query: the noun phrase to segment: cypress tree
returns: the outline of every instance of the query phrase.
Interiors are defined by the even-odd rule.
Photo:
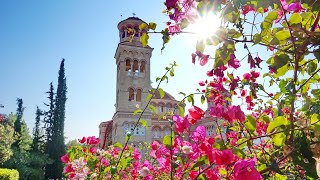
[[[52,145],[48,144],[49,150],[49,156],[53,161],[53,163],[46,166],[46,177],[49,178],[60,179],[62,178],[63,166],[62,161],[61,163],[60,157],[64,155],[66,152],[64,138],[64,132],[65,110],[65,104],[67,99],[66,94],[67,90],[64,63],[65,59],[62,59],[60,66],[57,90],[55,98],[55,105],[53,114],[52,131],[51,144]]]
[[[13,144],[13,146],[17,147],[19,146],[21,133],[22,127],[22,121],[23,113],[25,108],[23,106],[23,100],[21,98],[17,98],[17,103],[18,107],[16,111],[16,119],[14,123],[14,128],[15,134],[17,138],[17,139]]]
[[[43,114],[41,110],[37,106],[35,122],[35,126],[33,130],[33,135],[32,150],[35,152],[39,152],[39,153],[43,151],[43,142],[42,138],[43,138],[40,127],[40,123],[41,117]]]
[[[53,149],[52,138],[53,120],[54,108],[55,110],[54,102],[55,104],[54,97],[54,88],[52,82],[50,84],[50,88],[48,92],[45,92],[48,94],[49,104],[43,103],[50,108],[49,109],[49,110],[43,113],[45,114],[44,118],[45,138],[46,136],[45,145],[45,152],[52,161],[53,155]],[[50,179],[54,170],[53,170],[51,166],[52,162],[49,163],[51,164],[46,164],[45,169],[45,175],[46,179]]]

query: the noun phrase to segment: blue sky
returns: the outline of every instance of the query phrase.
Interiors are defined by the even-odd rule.
[[[59,66],[62,58],[66,59],[65,63],[68,91],[67,96],[65,130],[65,136],[70,140],[84,136],[98,135],[98,127],[101,122],[111,119],[115,111],[115,99],[116,69],[114,55],[119,40],[117,26],[120,21],[135,14],[146,22],[156,22],[159,30],[163,29],[168,18],[162,12],[165,7],[162,0],[134,0],[110,1],[100,0],[90,1],[68,0],[42,1],[38,0],[20,1],[0,1],[0,68],[0,80],[1,84],[0,93],[0,103],[5,106],[0,112],[7,114],[16,110],[16,98],[23,98],[25,109],[24,118],[28,125],[31,133],[34,122],[36,107],[45,108],[43,103],[47,101],[45,92],[49,90],[49,83],[53,82],[56,88]],[[193,93],[198,87],[198,82],[206,78],[205,72],[213,66],[213,60],[202,68],[197,61],[196,65],[191,63],[191,55],[195,50],[194,38],[189,34],[174,36],[161,54],[162,40],[160,34],[150,34],[149,45],[154,48],[151,64],[151,80],[155,82],[156,77],[163,75],[165,67],[174,60],[180,65],[176,69],[174,78],[170,78],[169,82],[161,87],[179,100],[182,98],[179,92]],[[254,56],[257,52],[262,60],[266,60],[271,52],[248,45]],[[236,53],[238,59],[245,57],[247,52],[242,49],[243,45],[238,45],[239,49]],[[215,47],[207,47],[206,52],[212,55]],[[249,70],[240,66],[240,76]],[[263,65],[264,70],[268,70],[267,66]],[[244,59],[242,63],[248,61]]]
[[[161,13],[164,8],[163,1],[138,0],[108,1],[103,0],[87,1],[70,0],[42,1],[38,0],[24,1],[0,1],[0,21],[1,25],[0,36],[0,80],[1,84],[0,95],[0,103],[5,106],[0,112],[7,114],[16,110],[16,98],[23,98],[25,109],[24,118],[31,132],[33,126],[36,107],[45,108],[42,102],[47,102],[45,93],[49,88],[49,83],[53,82],[56,88],[59,65],[62,58],[66,59],[65,63],[68,91],[66,109],[65,134],[68,140],[90,135],[98,135],[98,126],[100,122],[111,119],[114,112],[116,73],[114,54],[119,40],[117,26],[118,22],[134,14],[147,22],[157,22],[159,29],[164,28],[167,17]],[[205,72],[208,68],[199,67],[195,69],[190,56],[195,49],[186,36],[174,36],[162,55],[160,51],[162,44],[160,35],[154,34],[150,37],[149,45],[154,48],[151,69],[151,78],[155,83],[155,78],[163,74],[165,66],[174,60],[180,65],[176,70],[176,77],[171,80],[168,85],[164,85],[163,88],[179,99],[178,91],[194,92],[200,76],[205,77]]]

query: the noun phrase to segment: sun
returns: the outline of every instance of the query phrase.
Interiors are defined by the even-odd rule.
[[[195,34],[196,41],[197,40],[205,40],[213,35],[218,28],[219,28],[221,21],[219,14],[207,13],[207,14],[200,16],[199,14],[198,18],[199,17],[195,22],[190,24],[187,29],[188,31],[189,32]]]

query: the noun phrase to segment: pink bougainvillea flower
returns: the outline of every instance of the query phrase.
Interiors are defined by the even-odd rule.
[[[108,167],[109,163],[107,159],[103,158],[102,157],[101,162],[105,167]]]
[[[64,174],[65,172],[66,174],[74,171],[74,170],[71,165],[72,164],[67,164],[69,165],[65,166],[64,170]]]
[[[64,163],[68,163],[69,161],[69,159],[68,154],[66,154],[59,159]]]
[[[96,148],[92,146],[92,147],[89,148],[89,152],[92,153],[92,154],[96,152]]]
[[[250,80],[251,76],[251,74],[249,73],[245,73],[244,75],[243,73],[243,78],[248,81]]]
[[[202,109],[196,106],[192,106],[194,107],[189,108],[189,114],[193,119],[198,120],[199,120],[204,117],[205,113]]]
[[[208,169],[206,172],[206,177],[210,180],[219,180],[219,176],[218,173],[211,169]]]
[[[175,8],[177,6],[177,2],[180,0],[166,0],[165,3],[165,4],[167,8],[168,9]]]
[[[196,59],[197,55],[194,53],[192,53],[192,63],[195,64]]]
[[[204,55],[200,57],[200,65],[202,66],[206,65],[208,61],[210,56],[208,55]]]
[[[217,117],[219,118],[223,116],[224,112],[224,107],[220,104],[215,105],[217,106],[211,107],[210,108],[210,115],[213,117]]]
[[[233,53],[232,55],[231,53],[230,58],[228,62],[228,66],[233,68],[236,69],[240,67],[240,62],[237,58],[236,60],[236,57]]]
[[[237,77],[233,78],[229,86],[230,86],[230,90],[232,91],[236,90],[234,89],[238,87],[238,81],[239,83],[240,79],[237,75]]]
[[[160,145],[161,144],[157,141],[153,141],[151,145],[151,149],[153,150],[157,150]]]
[[[242,97],[246,96],[246,90],[242,89],[240,93]]]
[[[177,115],[173,116],[173,121],[174,121],[176,126],[175,127],[176,132],[179,133],[183,133],[188,127],[189,129],[189,124],[188,119],[187,117],[183,118]]]
[[[242,8],[242,14],[245,15],[249,13],[251,11],[256,11],[254,10],[256,9],[251,6],[247,4],[245,4]]]
[[[181,32],[181,30],[179,26],[180,25],[170,25],[168,28],[170,36],[171,35],[173,35]]]
[[[194,142],[199,142],[204,140],[206,136],[206,131],[204,126],[198,126],[195,130],[190,137]]]
[[[240,106],[235,106],[233,105],[228,107],[228,110],[225,116],[226,120],[230,121],[228,122],[233,122],[237,120],[241,121],[239,122],[244,122],[245,120],[245,115],[243,111],[241,110]]]
[[[89,136],[87,139],[87,144],[94,145],[99,143],[99,139],[94,136]]]
[[[223,77],[224,76],[224,72],[227,68],[224,66],[218,66],[220,67],[216,67],[214,70],[214,75],[218,76],[219,77]]]
[[[201,86],[205,86],[207,84],[203,81],[200,81],[198,84]]]
[[[216,163],[218,165],[228,165],[234,162],[235,158],[235,156],[232,152],[232,150],[228,149],[227,150],[217,151],[215,151]]]
[[[235,163],[234,168],[234,178],[238,180],[249,180],[247,179],[254,180],[261,180],[262,178],[262,177],[259,173],[255,167],[256,158],[253,159],[245,160],[240,160]]]
[[[255,78],[258,78],[260,75],[260,73],[255,71],[251,71],[251,76]]]
[[[136,148],[134,148],[133,155],[134,160],[139,160],[141,157],[139,150]]]
[[[86,137],[82,137],[84,138],[77,140],[82,144],[86,142]]]
[[[207,76],[212,77],[213,75],[213,70],[209,70],[211,71],[207,71],[206,75],[207,73]]]

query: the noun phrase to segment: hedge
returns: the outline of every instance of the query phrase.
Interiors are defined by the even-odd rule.
[[[13,169],[4,169],[0,168],[0,179],[3,180],[18,180],[19,178],[19,172],[17,170]]]

